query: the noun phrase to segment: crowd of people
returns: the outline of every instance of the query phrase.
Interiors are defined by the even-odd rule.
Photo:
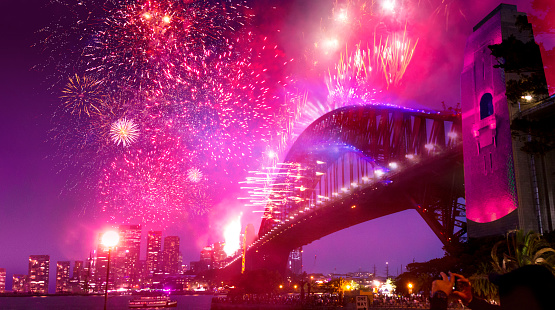
[[[504,274],[491,274],[488,279],[498,287],[499,297],[498,304],[493,304],[473,295],[471,281],[462,275],[454,273],[441,273],[442,279],[432,282],[432,297],[416,295],[407,296],[385,295],[375,294],[368,299],[370,308],[393,309],[426,309],[435,310],[458,309],[487,310],[555,310],[555,277],[549,268],[539,265],[528,265]],[[222,303],[240,305],[279,305],[302,309],[332,309],[356,303],[355,296],[349,295],[324,293],[323,294],[229,294],[224,297],[214,297],[212,303]]]
[[[276,305],[291,306],[292,308],[307,309],[319,309],[344,307],[350,304],[356,304],[355,296],[348,295],[342,297],[337,294],[323,293],[325,294],[313,294],[307,295],[302,298],[300,294],[242,294],[214,297],[212,302],[217,304],[250,305]],[[369,307],[373,308],[388,309],[430,309],[429,298],[418,295],[414,295],[410,297],[394,295],[390,295],[374,294],[369,300]],[[463,308],[456,302],[448,308],[451,309]]]
[[[301,306],[304,308],[316,308],[325,306],[334,307],[341,306],[343,302],[337,294],[313,294],[302,297],[300,294],[239,294],[235,295],[231,294],[224,297],[214,297],[211,303],[245,304],[244,305],[254,304],[259,305],[282,305]]]

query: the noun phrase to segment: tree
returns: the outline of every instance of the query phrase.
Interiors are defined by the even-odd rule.
[[[491,248],[491,264],[480,264],[480,268],[474,275],[470,277],[474,293],[486,299],[497,299],[497,287],[489,281],[488,275],[493,272],[500,274],[506,273],[526,265],[535,264],[540,264],[545,266],[555,273],[555,249],[551,248],[550,245],[540,234],[532,232],[525,233],[521,230],[514,230],[507,233],[505,239],[498,242]]]
[[[501,274],[506,273],[526,265],[537,264],[546,266],[553,272],[555,272],[555,249],[551,248],[547,242],[542,238],[540,234],[531,231],[525,234],[522,230],[514,230],[506,234],[506,239],[497,243],[492,249],[491,254],[493,266],[496,272]],[[502,254],[498,253],[501,248]]]
[[[493,66],[495,68],[500,68],[504,69],[505,73],[514,73],[517,79],[508,79],[506,82],[506,95],[509,102],[514,105],[526,103],[527,101],[521,100],[526,96],[531,96],[534,100],[529,102],[536,102],[544,98],[548,93],[546,80],[544,74],[541,53],[538,45],[532,40],[525,43],[517,39],[512,35],[498,44],[488,46],[493,56],[497,58],[498,63]],[[524,23],[528,24],[525,16],[519,16],[516,22],[518,28],[525,28]]]

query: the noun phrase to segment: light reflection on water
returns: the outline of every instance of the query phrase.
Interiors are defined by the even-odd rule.
[[[104,296],[39,296],[35,297],[0,297],[0,309],[5,310],[98,310],[102,310],[104,306]],[[213,296],[209,295],[171,295],[171,300],[177,300],[177,308],[168,308],[166,309],[189,310],[205,310],[210,309],[211,300]],[[107,306],[107,310],[128,310],[128,302],[134,297],[130,296],[109,296]],[[147,308],[154,309],[160,310],[165,308]]]

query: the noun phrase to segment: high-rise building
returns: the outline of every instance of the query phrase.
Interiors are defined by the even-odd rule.
[[[196,273],[207,270],[212,269],[213,264],[213,248],[210,246],[205,246],[201,251],[200,256],[200,260],[198,264],[194,264],[191,261],[191,265],[194,269],[195,274]]]
[[[178,236],[168,236],[164,238],[164,256],[163,260],[164,268],[164,272],[173,275],[177,274],[179,270],[179,263],[180,265],[179,257],[180,253],[179,252],[179,246],[180,240]]]
[[[108,260],[108,255],[111,254],[110,249],[101,244],[102,236],[101,232],[98,237],[97,250],[95,251],[94,266],[94,285],[93,290],[96,292],[103,292],[106,287],[107,268]],[[115,273],[110,271],[108,282],[109,290],[113,287]]]
[[[56,276],[56,293],[69,293],[70,291],[69,283],[70,277],[70,261],[58,261],[57,263]]]
[[[49,269],[50,259],[49,255],[30,255],[29,260],[29,288],[31,293],[38,294],[48,294],[49,277]]]
[[[83,277],[84,273],[85,266],[83,261],[75,261],[73,271],[72,278],[79,280]]]
[[[18,274],[14,274],[12,280],[13,278],[12,287],[12,292],[15,293],[25,293],[29,292],[29,290],[28,275]]]
[[[149,231],[147,237],[147,266],[149,274],[150,275],[161,272],[162,248],[162,231]]]
[[[137,266],[137,281],[136,285],[139,289],[148,287],[149,283],[150,283],[149,279],[148,266],[146,260],[139,260]]]
[[[225,243],[223,242],[217,242],[212,245],[212,268],[220,268],[224,264],[224,260],[227,258],[227,254],[225,253],[224,248]]]
[[[92,253],[90,253],[89,257],[85,263],[84,270],[82,275],[83,275],[80,279],[81,286],[84,293],[89,293],[94,290],[95,286],[94,275],[94,269],[95,259]]]
[[[555,229],[555,217],[552,185],[555,180],[555,151],[538,151],[539,147],[526,149],[526,142],[542,142],[531,135],[531,127],[518,129],[517,125],[529,122],[545,123],[552,122],[553,97],[545,99],[548,94],[539,46],[534,41],[532,26],[528,21],[526,14],[518,11],[515,5],[501,4],[475,26],[466,44],[463,70],[461,76],[461,97],[466,213],[469,237],[502,234],[514,229],[544,233]],[[492,51],[499,48],[504,49],[507,56],[505,60],[497,59]]]
[[[294,250],[290,252],[288,260],[288,268],[291,272],[292,274],[296,275],[300,275],[302,272],[302,247],[300,248],[294,249]]]
[[[6,276],[6,269],[4,268],[0,268],[0,293],[1,293],[5,292]]]
[[[138,264],[140,256],[141,230],[141,225],[121,225],[119,228],[120,240],[117,249],[116,258],[113,266],[117,276],[116,282],[118,287],[130,288],[135,286],[138,281]]]

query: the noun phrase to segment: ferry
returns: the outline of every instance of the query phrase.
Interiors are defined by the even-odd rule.
[[[177,307],[177,301],[170,300],[168,296],[161,295],[159,296],[141,296],[140,298],[131,300],[129,302],[129,308],[166,308]]]

